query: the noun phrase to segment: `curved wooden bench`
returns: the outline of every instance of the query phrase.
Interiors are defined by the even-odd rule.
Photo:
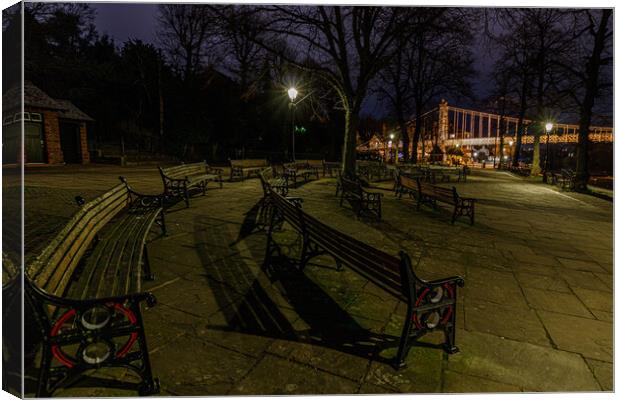
[[[139,194],[130,188],[125,179],[121,177],[122,182],[104,194],[83,205],[36,259],[26,268],[25,287],[25,299],[43,336],[40,371],[37,393],[37,397],[47,397],[65,382],[69,382],[87,370],[105,367],[124,367],[136,372],[141,378],[139,395],[158,393],[159,384],[152,374],[140,306],[143,301],[150,307],[155,305],[157,299],[150,293],[141,291],[142,279],[152,279],[146,244],[147,235],[156,223],[165,234],[165,223],[163,209],[164,196]]]
[[[407,311],[405,316],[397,354],[394,363],[396,368],[403,367],[410,348],[414,340],[431,331],[443,330],[445,339],[442,347],[449,355],[458,351],[455,341],[457,287],[465,285],[463,278],[457,276],[431,281],[420,279],[413,270],[410,258],[406,252],[400,251],[398,257],[379,250],[325,224],[302,210],[301,199],[295,198],[286,198],[272,190],[270,194],[272,210],[267,242],[266,265],[271,265],[271,260],[274,254],[283,255],[273,237],[273,230],[284,221],[290,224],[302,237],[302,249],[298,264],[301,269],[314,257],[327,253],[334,258],[339,269],[344,265],[372,282],[389,294],[407,304]]]

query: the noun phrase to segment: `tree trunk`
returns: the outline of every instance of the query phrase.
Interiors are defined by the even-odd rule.
[[[524,74],[523,80],[520,103],[520,107],[518,121],[518,128],[516,133],[514,155],[511,155],[512,159],[512,167],[518,167],[519,158],[521,150],[522,142],[522,137],[525,131],[524,128],[524,121],[527,104],[526,90],[527,88],[527,80]]]
[[[399,112],[399,123],[403,147],[402,154],[403,152],[403,162],[408,162],[409,160],[409,136],[405,120],[401,113]]]
[[[534,145],[533,158],[531,172],[531,176],[536,176],[540,174],[541,173],[540,162],[540,134],[536,133],[534,136]]]
[[[500,118],[499,129],[499,137],[500,135],[499,147],[500,161],[498,167],[501,171],[502,168],[504,144],[505,133],[506,129],[506,120],[503,115],[504,114],[504,110],[502,110],[502,117]]]
[[[587,191],[587,185],[589,178],[588,162],[589,130],[593,106],[598,87],[598,78],[601,61],[601,56],[604,49],[607,32],[607,24],[611,14],[611,9],[604,9],[602,12],[599,28],[596,34],[592,55],[588,61],[586,72],[587,78],[585,82],[586,89],[583,101],[580,108],[580,115],[579,132],[577,150],[577,157],[575,190],[583,192]]]
[[[356,147],[357,131],[359,123],[359,118],[356,110],[347,108],[345,112],[345,130],[343,152],[342,160],[343,160],[342,172],[344,176],[354,176],[356,171]]]
[[[417,151],[421,133],[421,112],[416,107],[416,122],[414,130],[413,141],[411,156],[411,163],[417,164],[418,160],[417,159],[418,153]],[[423,144],[423,154],[424,152],[424,142]]]

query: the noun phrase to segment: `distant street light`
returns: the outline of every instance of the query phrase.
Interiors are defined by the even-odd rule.
[[[546,135],[546,148],[544,165],[543,178],[543,183],[547,183],[548,164],[549,144],[550,132],[552,131],[553,127],[553,123],[549,122],[548,121],[545,125]]]
[[[288,95],[291,100],[291,102],[294,102],[298,94],[298,91],[293,87],[292,87],[288,89]]]
[[[289,97],[291,101],[290,105],[292,114],[292,152],[293,162],[295,162],[295,104],[295,99],[297,98],[298,92],[296,88],[294,87],[290,87],[287,92]]]

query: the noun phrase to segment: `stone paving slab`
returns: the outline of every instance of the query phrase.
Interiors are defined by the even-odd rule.
[[[458,292],[457,321],[457,344],[462,352],[449,356],[434,348],[413,347],[408,358],[408,368],[396,371],[387,360],[394,356],[405,312],[404,306],[350,270],[337,271],[330,256],[316,257],[303,273],[288,269],[267,273],[261,268],[265,251],[265,233],[255,227],[257,205],[262,195],[258,179],[225,184],[223,189],[209,189],[206,196],[192,197],[189,208],[177,203],[166,216],[169,233],[164,237],[153,234],[147,247],[156,279],[143,285],[157,296],[160,304],[144,313],[154,371],[162,382],[162,395],[373,393],[460,393],[537,391],[598,391],[612,389],[613,247],[612,204],[598,198],[563,192],[501,172],[476,170],[467,183],[454,184],[462,195],[478,198],[474,227],[463,220],[451,225],[448,208],[416,210],[414,200],[397,198],[387,189],[383,198],[383,221],[356,219],[349,206],[340,207],[334,194],[335,180],[327,178],[300,185],[289,194],[304,198],[304,209],[324,222],[394,255],[402,248],[411,255],[417,272],[426,280],[459,274],[466,279],[466,287]],[[27,241],[43,245],[75,210],[71,202],[75,193],[83,193],[91,198],[118,183],[118,175],[125,175],[138,190],[150,193],[161,191],[161,182],[155,167],[124,168],[109,166],[88,166],[29,171],[26,178],[27,220],[40,221],[41,229],[27,231]],[[57,392],[65,396],[126,396],[135,393],[124,386],[88,388],[85,380],[76,386]],[[299,237],[286,226],[276,236],[291,257],[299,253]],[[130,373],[101,371],[96,372],[130,384],[135,382]],[[439,332],[422,339],[430,345],[441,342],[442,336]],[[391,190],[391,181],[377,185]],[[2,189],[12,191],[9,178]]]

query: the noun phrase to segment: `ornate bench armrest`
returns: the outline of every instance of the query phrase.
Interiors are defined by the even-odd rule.
[[[219,175],[222,175],[225,169],[216,167],[210,167],[210,165],[207,169],[207,173],[211,173]]]
[[[131,201],[132,205],[137,203],[138,205],[147,206],[152,206],[156,203],[162,207],[167,197],[166,193],[154,194],[146,194],[135,191],[128,183],[125,177],[119,175],[119,179],[125,184],[127,189],[131,196],[137,197]]]
[[[463,278],[459,276],[453,276],[451,277],[438,279],[430,281],[421,280],[423,286],[429,287],[433,287],[440,286],[446,284],[452,284],[452,283],[456,284],[460,287],[463,287],[465,282],[464,283],[464,278]]]
[[[42,299],[44,303],[56,306],[84,309],[101,304],[108,304],[112,303],[117,304],[123,304],[126,302],[138,303],[144,301],[146,301],[148,307],[154,307],[157,303],[157,298],[150,292],[140,292],[123,295],[92,299],[74,299],[54,296],[43,291],[33,284],[28,281],[28,285],[27,292],[32,291],[37,298]]]
[[[375,200],[380,199],[383,195],[383,193],[375,192],[370,192],[363,189],[362,190],[361,192],[363,197],[365,197],[370,200]]]
[[[301,205],[303,202],[303,198],[299,197],[286,197],[286,201],[287,200],[293,203],[298,206],[302,206]]]

